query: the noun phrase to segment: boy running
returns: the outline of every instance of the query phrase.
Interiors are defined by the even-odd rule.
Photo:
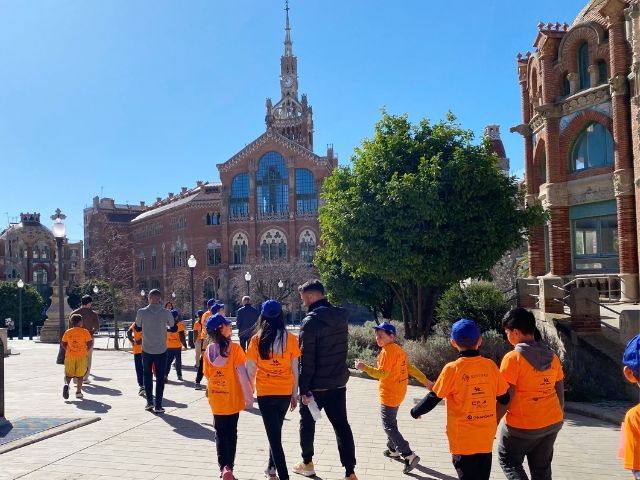
[[[83,327],[82,315],[77,314],[72,314],[69,321],[70,327],[63,335],[61,340],[62,346],[65,351],[65,372],[63,392],[63,397],[65,400],[69,398],[69,385],[72,378],[77,381],[76,398],[82,399],[83,395],[81,389],[84,376],[87,372],[88,358],[88,352],[93,344],[93,340],[88,330]]]

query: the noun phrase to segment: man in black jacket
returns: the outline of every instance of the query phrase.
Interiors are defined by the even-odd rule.
[[[344,309],[331,305],[324,296],[324,287],[319,280],[311,280],[298,287],[302,301],[308,312],[301,325],[299,337],[300,348],[302,353],[299,386],[301,398],[300,442],[303,462],[293,465],[294,472],[310,477],[316,475],[313,464],[315,425],[315,421],[308,406],[312,399],[317,403],[318,408],[324,410],[335,431],[341,463],[345,469],[345,478],[349,480],[357,480],[354,470],[356,463],[353,434],[347,418],[346,403],[346,386],[349,376],[347,364],[348,336],[348,314]]]
[[[238,309],[236,316],[236,327],[238,331],[240,345],[245,352],[249,342],[254,332],[253,331],[258,318],[261,313],[251,305],[251,300],[249,296],[244,296],[242,299],[242,307]]]

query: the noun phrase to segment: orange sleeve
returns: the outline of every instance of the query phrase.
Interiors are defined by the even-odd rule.
[[[561,364],[557,355],[554,355],[554,357],[552,361],[552,368],[554,368],[555,369],[557,373],[556,378],[556,382],[557,382],[564,379],[564,376]]]
[[[67,330],[63,335],[62,339],[60,340],[63,342],[68,342],[69,336],[69,330]]]
[[[640,416],[640,410],[636,407],[631,410],[626,414],[624,422],[624,468],[630,470],[640,470],[640,431],[638,428],[640,421],[637,417]]]
[[[431,391],[436,394],[442,400],[453,393],[455,371],[453,367],[449,365],[445,365],[442,371],[438,377]]]
[[[517,385],[519,369],[516,355],[513,351],[508,353],[503,357],[500,368],[500,371],[504,379],[507,382],[512,385]]]
[[[185,330],[185,326],[184,328],[183,322],[179,322],[178,327],[178,332],[184,332]]]
[[[251,360],[257,363],[259,358],[258,343],[258,337],[254,336],[255,337],[252,337],[247,348],[246,357],[249,360]]]
[[[496,366],[497,382],[497,396],[501,396],[505,394],[509,389],[509,384],[505,379],[505,378],[501,373]]]
[[[203,374],[205,378],[209,378],[210,374],[211,366],[208,359],[205,354],[202,356],[203,368]]]
[[[287,349],[290,350],[291,354],[291,358],[294,359],[298,358],[301,356],[301,352],[299,346],[298,338],[294,335],[290,333],[289,332],[289,336],[287,340]]]
[[[378,370],[389,371],[390,368],[392,364],[392,359],[390,354],[384,349],[382,349],[378,357]]]

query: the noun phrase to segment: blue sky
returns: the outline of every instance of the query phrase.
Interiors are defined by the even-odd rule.
[[[3,187],[0,191],[0,228],[23,211],[40,211],[46,220],[58,206],[66,213],[69,238],[82,239],[82,210],[97,195],[112,197],[121,203],[153,202],[156,197],[195,185],[196,180],[218,181],[216,165],[227,159],[264,131],[265,98],[279,98],[279,59],[284,47],[284,0],[95,0],[0,0],[0,164]],[[408,113],[414,122],[425,116],[437,121],[451,109],[463,125],[480,135],[487,124],[500,124],[505,145],[514,173],[522,174],[522,139],[508,128],[521,122],[519,89],[516,72],[516,53],[531,50],[539,21],[571,23],[587,0],[539,0],[535,2],[500,0],[441,2],[422,0],[290,0],[293,48],[298,60],[301,93],[307,93],[314,112],[316,153],[325,154],[327,143],[333,143],[342,164],[348,162],[355,146],[371,134],[383,106],[391,113]]]

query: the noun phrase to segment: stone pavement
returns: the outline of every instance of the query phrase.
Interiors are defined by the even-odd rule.
[[[132,354],[123,351],[99,350],[94,352],[93,382],[85,388],[85,399],[64,401],[61,395],[63,367],[55,364],[57,346],[15,340],[9,343],[13,351],[21,354],[6,358],[6,415],[9,420],[25,417],[82,417],[101,416],[100,421],[0,455],[0,479],[103,479],[111,478],[171,480],[217,478],[211,413],[203,392],[192,389],[195,373],[192,368],[184,372],[185,383],[177,383],[173,370],[165,392],[166,415],[156,416],[143,410],[145,399],[138,397]],[[595,479],[628,479],[616,455],[620,427],[593,419],[570,413],[557,441],[553,468],[555,480]],[[361,480],[388,480],[405,478],[401,464],[380,455],[386,444],[380,423],[376,381],[352,378],[348,388],[349,419],[355,435],[358,461],[357,474]],[[422,459],[422,465],[408,476],[419,479],[455,479],[445,436],[445,408],[443,404],[417,422],[407,414],[410,406],[427,392],[424,388],[411,386],[399,417],[400,428]],[[240,414],[236,475],[239,480],[262,479],[267,455],[267,442],[259,412],[255,410]],[[333,432],[327,420],[322,418],[317,425],[315,461],[319,480],[343,479]],[[289,465],[299,461],[298,428],[298,411],[287,414],[283,434],[283,442]],[[504,479],[494,453],[493,478]],[[183,352],[183,363],[193,365],[193,350]]]

